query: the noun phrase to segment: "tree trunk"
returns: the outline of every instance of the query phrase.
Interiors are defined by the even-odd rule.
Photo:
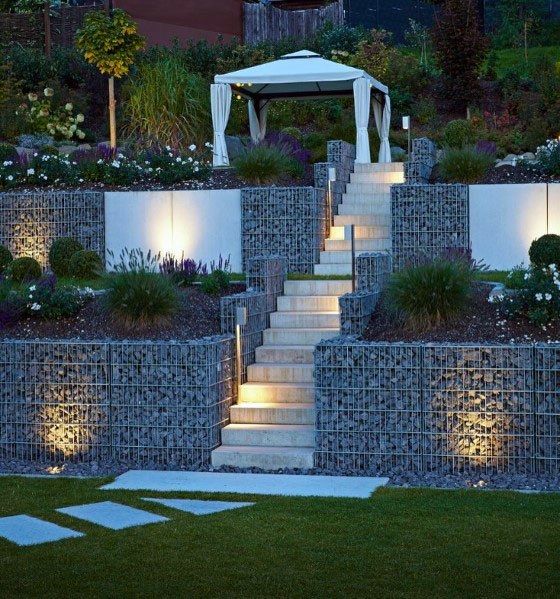
[[[116,105],[114,85],[114,77],[109,77],[109,117],[110,139],[110,145],[111,149],[115,150],[117,146],[116,125]]]
[[[50,10],[50,0],[45,0],[44,5],[43,11],[44,21],[44,42],[45,56],[50,59],[51,53],[51,44],[52,46],[51,37],[51,33]]]

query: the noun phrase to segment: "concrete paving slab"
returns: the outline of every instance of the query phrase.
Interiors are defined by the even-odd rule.
[[[57,541],[64,539],[81,537],[85,534],[58,525],[50,522],[26,515],[17,515],[0,518],[0,537],[7,539],[7,540],[20,546],[28,546]]]
[[[387,484],[390,479],[383,477],[358,477],[295,475],[203,472],[169,471],[147,471],[131,470],[116,478],[113,482],[100,488],[107,490],[137,490],[167,492],[205,492],[255,494],[308,497],[312,496],[327,497],[367,498],[378,488]]]
[[[244,507],[254,506],[253,502],[237,502],[215,501],[180,499],[150,498],[141,498],[146,501],[158,503],[167,507],[194,514],[195,515],[206,515],[228,510],[232,510]]]
[[[143,510],[109,501],[62,508],[58,509],[58,512],[108,528],[115,530],[119,530],[131,527],[163,522],[169,519]]]

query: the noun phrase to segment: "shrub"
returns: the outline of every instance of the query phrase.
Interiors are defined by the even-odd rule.
[[[230,275],[226,270],[220,269],[216,269],[209,274],[204,276],[202,279],[201,286],[203,292],[212,295],[218,295],[228,289],[230,281]]]
[[[0,275],[4,273],[13,260],[13,256],[9,249],[4,246],[0,246]]]
[[[205,274],[207,268],[200,262],[197,264],[193,259],[185,259],[183,254],[180,260],[176,259],[173,255],[167,254],[162,261],[159,268],[161,273],[171,278],[174,283],[179,286],[187,286],[192,285],[200,274]]]
[[[529,257],[532,264],[539,268],[545,268],[552,264],[558,265],[560,268],[560,236],[555,234],[547,234],[533,241],[529,250]]]
[[[54,139],[52,136],[44,134],[23,134],[18,137],[18,142],[19,146],[30,149],[40,149],[46,146],[50,146],[54,143]]]
[[[19,162],[20,158],[15,146],[7,143],[0,143],[0,163],[3,163],[5,161],[11,161],[15,163]]]
[[[234,161],[233,165],[236,170],[239,177],[251,183],[259,185],[275,182],[284,174],[286,167],[286,158],[278,149],[262,145],[252,147]]]
[[[34,258],[28,257],[20,257],[12,261],[7,269],[7,273],[10,279],[18,283],[37,279],[41,277],[42,271],[40,264]]]
[[[165,185],[172,185],[183,181],[194,180],[206,180],[210,177],[212,170],[211,164],[208,158],[197,153],[197,145],[191,144],[184,154],[175,151],[169,146],[160,151],[152,151],[144,153],[140,161],[143,168],[147,171],[147,175],[154,180]]]
[[[472,147],[465,147],[461,149],[450,149],[446,150],[439,164],[440,175],[446,182],[470,184],[480,182],[494,164],[494,160],[493,156],[486,153],[481,153]]]
[[[57,287],[56,277],[53,274],[40,279],[25,290],[26,310],[27,315],[35,318],[39,318],[47,320],[53,320],[71,316],[78,312],[90,295],[82,293],[78,289],[70,287]]]
[[[142,327],[164,323],[178,310],[178,297],[176,287],[170,279],[158,273],[141,270],[130,270],[126,272],[119,272],[108,278],[105,300],[107,309],[127,327]]]
[[[536,157],[537,162],[542,169],[547,173],[553,175],[560,175],[560,141],[556,139],[547,140],[546,144],[537,148]]]
[[[201,76],[188,72],[179,56],[170,50],[152,61],[146,61],[140,64],[134,77],[129,80],[123,91],[126,97],[124,105],[128,124],[127,131],[128,135],[134,135],[142,139],[144,143],[160,146],[183,147],[195,140],[200,143],[208,138],[210,121],[209,96],[206,82]]]
[[[77,183],[79,178],[79,173],[76,161],[72,160],[67,155],[59,155],[57,151],[57,154],[47,153],[35,155],[26,171],[27,175],[26,182],[36,185],[67,185]]]
[[[84,249],[81,243],[74,239],[67,237],[67,238],[58,238],[52,245],[49,252],[49,260],[52,271],[59,277],[68,276],[70,261],[74,254]]]
[[[103,269],[103,264],[101,258],[95,251],[87,250],[78,250],[71,257],[68,266],[68,272],[69,276],[80,279],[93,279],[99,277]]]
[[[471,122],[468,120],[457,119],[449,122],[446,126],[444,130],[443,140],[445,145],[450,148],[460,149],[468,145],[473,145],[476,141],[476,132]]]
[[[438,258],[431,262],[417,266],[409,267],[393,275],[389,282],[387,290],[387,307],[403,320],[407,326],[419,330],[425,330],[437,325],[459,314],[465,307],[469,297],[471,284],[473,280],[473,271],[465,260],[449,260]]]
[[[412,110],[414,115],[419,123],[423,125],[428,125],[437,119],[438,113],[434,100],[428,97],[420,97],[414,104]]]

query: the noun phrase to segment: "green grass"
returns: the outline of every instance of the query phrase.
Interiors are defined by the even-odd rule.
[[[477,279],[481,281],[500,283],[505,284],[508,276],[508,271],[486,271],[484,272],[479,272],[477,275]]]
[[[560,46],[545,46],[541,47],[533,47],[528,49],[528,58],[529,64],[528,69],[525,60],[524,48],[516,48],[497,50],[495,52],[497,59],[497,64],[496,69],[498,76],[502,76],[506,71],[514,69],[522,73],[531,72],[532,68],[539,59],[545,57],[557,62],[560,61]]]
[[[36,479],[9,477],[0,479],[0,515],[30,514],[85,532],[86,537],[22,549],[0,539],[1,597],[389,597],[555,597],[560,587],[559,557],[560,553],[560,495],[528,495],[502,492],[383,489],[367,500],[309,499],[219,495],[223,499],[253,499],[258,503],[252,508],[199,517],[142,502],[139,497],[162,495],[157,493],[103,492],[96,490],[102,480]],[[54,508],[103,500],[119,501],[171,517],[171,522],[119,531],[107,530],[54,512]],[[190,497],[217,498],[202,494],[182,494]]]

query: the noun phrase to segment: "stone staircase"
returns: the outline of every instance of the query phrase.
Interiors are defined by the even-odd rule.
[[[284,294],[277,299],[277,311],[270,315],[270,328],[264,331],[263,345],[256,350],[256,363],[247,367],[247,382],[241,386],[238,404],[231,406],[230,424],[222,430],[222,445],[212,452],[212,466],[256,467],[268,470],[312,467],[315,441],[315,416],[313,374],[313,356],[315,345],[322,340],[338,336],[340,331],[339,297],[352,290],[351,280],[305,280],[284,282]],[[316,275],[351,275],[351,259],[350,242],[344,239],[344,225],[355,224],[356,252],[387,250],[390,246],[390,184],[403,181],[403,164],[357,165],[341,204],[320,262],[315,268]]]

